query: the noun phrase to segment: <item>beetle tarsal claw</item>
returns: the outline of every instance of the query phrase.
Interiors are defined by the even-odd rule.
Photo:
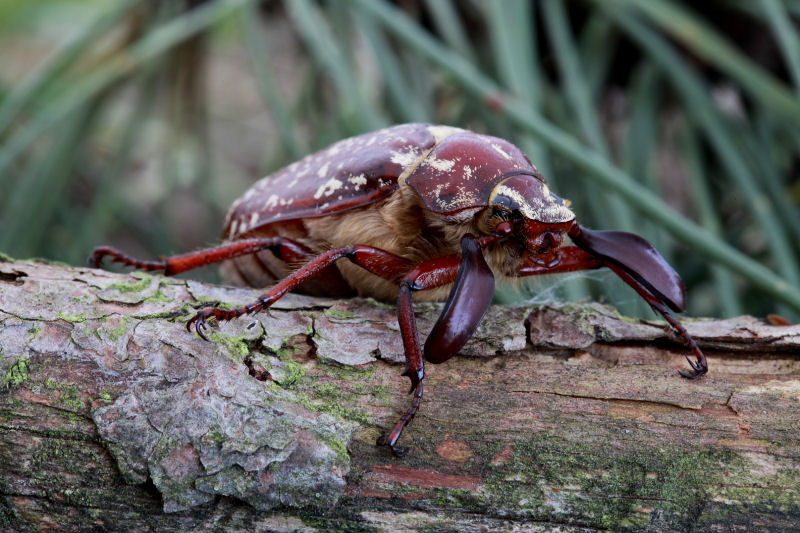
[[[413,371],[408,368],[407,367],[401,375],[409,378],[411,382],[411,386],[408,395],[414,392],[421,381],[423,377],[423,368],[416,371]]]
[[[698,378],[706,373],[706,370],[702,369],[695,369],[691,371],[684,371],[682,370],[678,372],[682,377],[693,380]]]
[[[408,453],[409,449],[408,447],[398,447],[392,446],[391,448],[394,456],[400,458],[404,457]]]
[[[686,356],[687,361],[691,367],[693,371],[685,373],[684,371],[680,373],[685,377],[692,379],[699,377],[707,372],[707,367],[700,363],[692,360],[689,356]]]
[[[210,327],[206,321],[209,318],[215,318],[215,309],[204,309],[196,313],[186,324],[187,331],[191,331],[192,324],[194,324],[197,334],[202,338],[207,341],[209,340],[204,333]]]

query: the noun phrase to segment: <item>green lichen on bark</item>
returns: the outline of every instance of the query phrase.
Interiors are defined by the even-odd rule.
[[[82,398],[81,393],[77,385],[69,383],[60,383],[49,377],[44,381],[44,387],[50,397],[54,399],[57,405],[61,408],[72,413],[88,413],[88,407]]]
[[[123,293],[139,292],[149,288],[152,284],[153,276],[148,274],[137,272],[135,272],[130,275],[136,278],[140,278],[139,281],[131,283],[113,283],[106,287]]]
[[[0,390],[10,388],[16,387],[27,381],[30,377],[30,373],[29,366],[30,362],[28,358],[21,357],[16,359],[16,360],[6,372],[5,375],[0,383]]]
[[[78,314],[70,314],[62,311],[57,314],[56,318],[64,320],[68,322],[75,323],[85,322],[88,320],[88,316],[86,312]]]
[[[554,521],[575,526],[624,531],[637,531],[647,527],[656,527],[665,531],[686,531],[694,528],[700,515],[713,497],[722,495],[727,498],[751,490],[760,494],[760,499],[742,499],[755,509],[800,517],[800,508],[795,491],[788,490],[778,501],[766,499],[763,491],[754,491],[754,486],[743,489],[725,488],[712,494],[712,487],[724,485],[726,478],[740,472],[747,476],[753,465],[731,450],[712,448],[699,451],[677,448],[642,449],[635,446],[610,448],[600,443],[567,442],[543,435],[515,439],[509,459],[501,465],[492,465],[487,461],[503,448],[502,443],[484,444],[472,447],[480,458],[470,471],[478,468],[484,481],[483,488],[477,492],[460,489],[436,489],[430,501],[438,507],[545,522]],[[712,523],[720,523],[716,515]]]

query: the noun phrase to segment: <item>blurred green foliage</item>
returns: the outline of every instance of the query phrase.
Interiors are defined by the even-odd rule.
[[[96,244],[112,244],[144,258],[215,244],[227,205],[259,177],[335,140],[393,123],[423,121],[455,125],[507,138],[526,152],[560,195],[571,199],[582,225],[635,231],[654,243],[685,278],[691,314],[723,316],[780,312],[792,320],[800,316],[800,158],[800,49],[797,32],[800,0],[715,0],[700,4],[675,0],[411,0],[393,3],[382,0],[285,0],[182,0],[50,1],[2,0],[0,8],[0,208],[0,251],[15,257],[39,256],[80,265]],[[600,297],[619,302],[627,313],[643,312],[632,291],[606,277],[596,284],[589,275],[562,284],[568,298]]]

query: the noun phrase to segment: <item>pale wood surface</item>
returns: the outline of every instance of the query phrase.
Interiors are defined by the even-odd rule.
[[[688,328],[710,357],[710,374],[694,383],[677,376],[684,365],[682,348],[670,339],[661,324],[623,320],[611,309],[596,305],[515,308],[493,307],[465,354],[439,366],[428,365],[422,410],[401,439],[411,452],[401,460],[373,444],[408,405],[407,378],[400,378],[402,349],[393,308],[363,300],[335,301],[288,295],[270,312],[223,324],[210,343],[185,330],[184,322],[204,301],[237,305],[251,300],[258,291],[212,287],[197,282],[31,263],[0,262],[0,531],[72,530],[453,531],[593,531],[600,530],[717,531],[800,530],[800,326],[772,326],[748,316],[724,321],[687,321]],[[436,306],[419,305],[420,332],[426,332],[436,318]]]

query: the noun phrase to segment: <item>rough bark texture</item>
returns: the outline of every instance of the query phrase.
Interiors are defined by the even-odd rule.
[[[222,324],[206,343],[183,326],[199,306],[238,305],[252,300],[258,291],[214,287],[194,282],[139,274],[127,275],[35,263],[0,261],[0,531],[68,530],[456,531],[633,530],[685,531],[794,530],[800,522],[800,326],[774,326],[750,317],[712,321],[687,321],[688,328],[710,357],[710,375],[694,382],[678,377],[684,353],[660,323],[632,322],[597,304],[517,308],[493,307],[464,354],[440,366],[428,365],[422,410],[401,439],[412,451],[401,460],[373,444],[408,405],[407,378],[401,378],[402,346],[393,308],[365,300],[333,301],[288,295],[269,312]],[[419,331],[427,333],[436,318],[437,305],[419,305]]]

